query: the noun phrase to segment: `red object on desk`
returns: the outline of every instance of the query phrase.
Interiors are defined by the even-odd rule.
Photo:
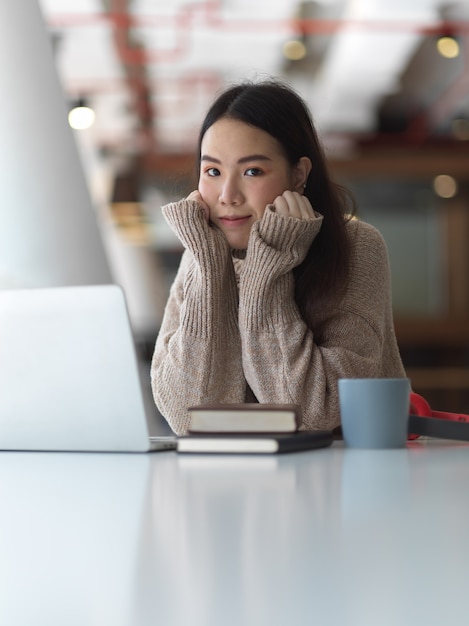
[[[432,410],[427,400],[420,395],[414,392],[411,392],[410,397],[410,414],[426,417],[430,417],[459,422],[469,422],[469,415],[457,413],[441,411],[436,411]],[[413,439],[419,437],[419,435],[410,434],[408,438]]]

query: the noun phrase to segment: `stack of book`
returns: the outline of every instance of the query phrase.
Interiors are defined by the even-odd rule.
[[[333,439],[331,431],[319,430],[311,431],[299,430],[301,420],[299,406],[292,404],[211,404],[194,406],[189,408],[191,420],[189,434],[178,438],[177,451],[181,453],[216,453],[267,454],[307,450],[331,445]]]

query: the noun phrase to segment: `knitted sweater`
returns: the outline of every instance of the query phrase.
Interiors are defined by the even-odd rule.
[[[312,221],[282,216],[268,209],[253,226],[244,259],[237,258],[220,230],[207,224],[202,209],[193,201],[183,200],[163,207],[164,216],[186,248],[170,292],[151,365],[152,389],[157,406],[172,428],[179,435],[186,433],[189,426],[188,406],[202,403],[232,403],[236,402],[297,403],[302,408],[302,429],[331,429],[340,424],[337,384],[338,378],[377,377],[404,377],[405,373],[394,334],[388,256],[383,238],[375,228],[358,220],[349,220],[347,230],[352,242],[351,267],[345,291],[340,297],[322,297],[315,303],[312,330],[306,326],[295,302],[293,268],[301,263],[320,229],[323,217],[317,213]]]

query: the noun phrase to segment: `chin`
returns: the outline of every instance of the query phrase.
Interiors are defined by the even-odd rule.
[[[246,239],[240,239],[228,238],[228,242],[231,249],[239,250],[243,250],[247,249],[248,245],[248,240]]]
[[[246,249],[248,246],[249,236],[244,236],[239,233],[237,234],[230,232],[223,231],[224,234],[229,246],[231,249],[242,250]]]

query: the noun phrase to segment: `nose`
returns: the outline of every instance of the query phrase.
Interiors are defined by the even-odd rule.
[[[243,201],[243,195],[239,185],[234,177],[229,176],[225,178],[223,182],[220,191],[219,200],[221,204],[225,205],[229,205],[236,206],[241,205]]]

